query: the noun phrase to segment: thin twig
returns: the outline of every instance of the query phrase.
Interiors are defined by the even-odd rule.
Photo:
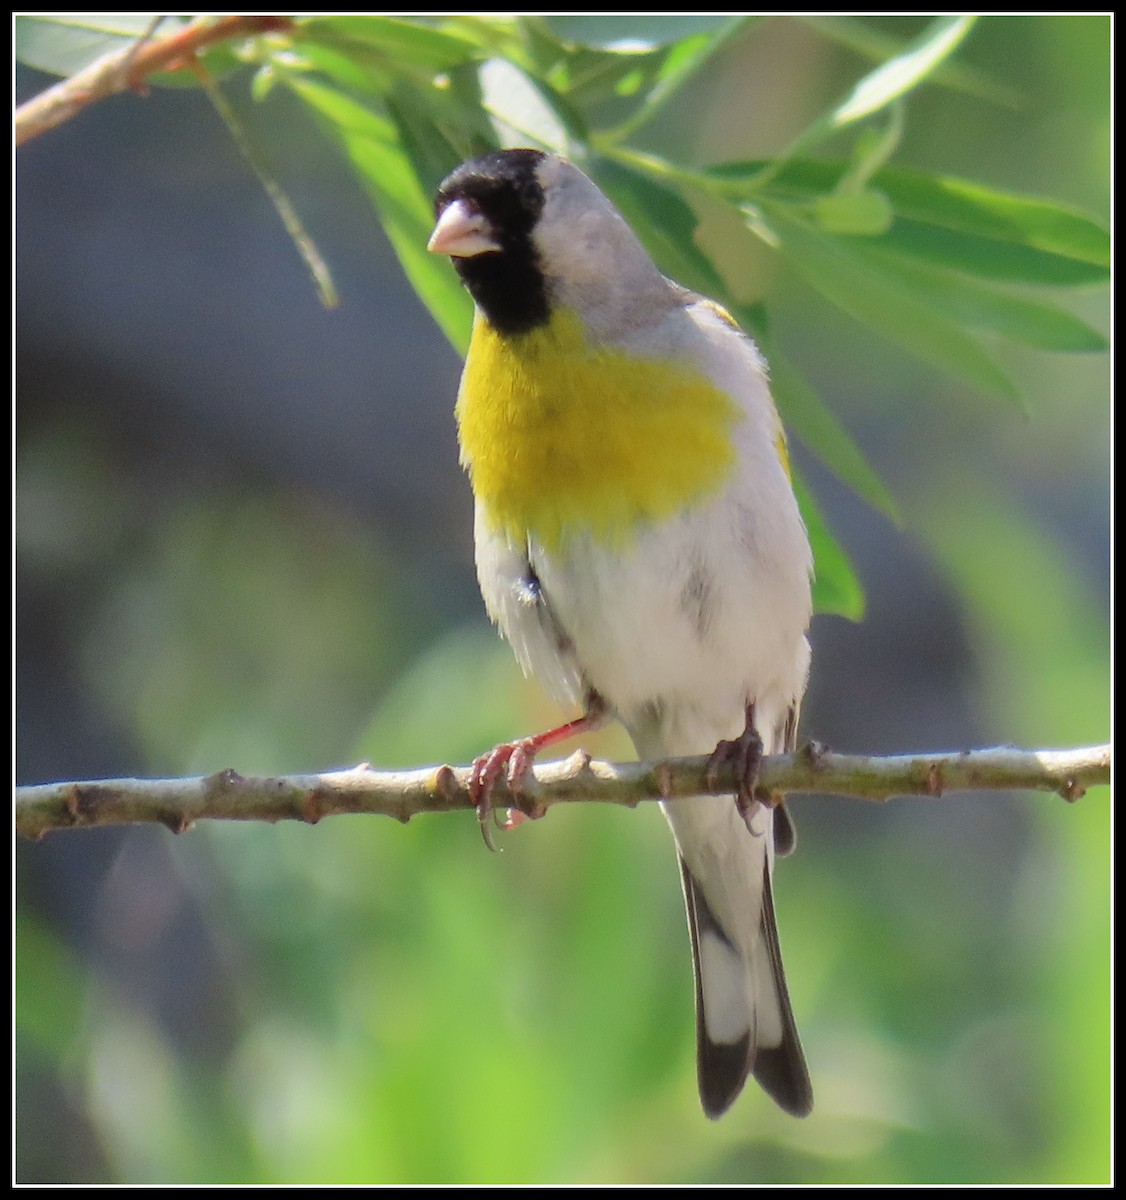
[[[376,813],[406,821],[419,813],[467,810],[473,806],[469,794],[470,768],[431,767],[410,771],[383,772],[364,764],[351,769],[320,774],[277,777],[246,777],[230,769],[205,777],[162,780],[116,780],[58,783],[16,788],[16,832],[34,839],[51,830],[128,823],[160,823],[180,833],[200,819],[276,821],[290,819],[313,823],[326,816],[348,813]],[[1111,746],[1031,751],[1005,747],[938,754],[873,757],[836,754],[813,742],[796,753],[765,758],[759,778],[759,792],[777,796],[812,792],[848,796],[879,803],[905,795],[939,797],[953,791],[1039,790],[1077,801],[1087,788],[1111,782]],[[707,757],[624,764],[593,761],[581,750],[566,760],[535,767],[519,796],[511,796],[500,783],[494,800],[533,813],[560,802],[599,802],[633,806],[644,801],[735,791],[736,782],[730,769],[719,771],[713,788],[706,783]]]
[[[124,91],[140,88],[148,77],[159,72],[177,69],[190,62],[198,52],[219,42],[292,28],[292,20],[288,17],[265,15],[226,15],[215,17],[201,17],[174,33],[163,37],[153,37],[148,30],[139,40],[112,52],[29,100],[16,110],[14,126],[17,147],[68,120],[93,103]]]
[[[254,144],[214,78],[201,61],[197,60],[192,63],[192,69],[239,150],[261,184],[311,275],[324,308],[332,309],[339,305],[339,297],[328,266],[311,236],[306,229],[296,209],[272,173],[262,154]]]

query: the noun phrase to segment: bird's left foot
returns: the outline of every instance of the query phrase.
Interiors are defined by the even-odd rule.
[[[709,787],[714,787],[721,767],[729,766],[734,768],[738,784],[735,800],[738,811],[750,829],[750,821],[758,804],[762,802],[756,794],[757,783],[764,752],[763,742],[754,725],[754,704],[748,704],[746,711],[746,724],[743,732],[735,739],[720,741],[708,760],[705,777]]]

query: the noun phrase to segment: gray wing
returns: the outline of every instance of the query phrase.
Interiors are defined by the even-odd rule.
[[[585,680],[571,640],[558,618],[543,587],[528,546],[516,547],[489,529],[478,508],[475,531],[476,563],[480,588],[489,614],[511,646],[517,660],[525,674],[535,677],[562,708],[581,704],[590,689]]]

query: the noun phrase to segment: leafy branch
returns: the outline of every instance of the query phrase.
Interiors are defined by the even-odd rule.
[[[68,121],[90,105],[124,91],[142,90],[153,75],[188,68],[200,53],[221,43],[290,28],[289,18],[263,15],[237,15],[197,18],[189,23],[175,22],[175,31],[155,36],[165,17],[142,14],[119,14],[115,19],[125,24],[118,30],[95,23],[93,32],[120,44],[96,57],[94,61],[17,108],[14,121],[15,141],[17,147]],[[90,38],[91,22],[80,18],[97,14],[66,14],[68,28],[101,49],[99,37]],[[21,57],[26,61],[34,61],[34,50],[29,58],[26,38]],[[136,37],[133,29],[138,18],[145,23]]]
[[[469,793],[470,768],[442,766],[406,771],[378,771],[365,764],[347,770],[309,775],[249,778],[229,769],[204,777],[161,780],[126,779],[19,786],[15,796],[16,833],[34,839],[52,830],[133,823],[159,823],[179,834],[201,819],[274,822],[286,819],[314,823],[327,816],[364,813],[391,816],[404,822],[421,813],[461,811],[473,808]],[[940,797],[951,792],[1026,789],[1054,793],[1073,803],[1090,787],[1110,783],[1111,745],[1065,750],[1023,750],[1007,747],[935,754],[870,757],[834,753],[814,742],[795,753],[768,757],[761,766],[759,789],[774,796],[821,792],[881,803],[905,795]],[[539,814],[555,803],[597,802],[635,807],[639,802],[734,792],[736,784],[732,767],[724,767],[709,784],[706,756],[622,765],[596,761],[580,750],[566,760],[536,766],[518,796],[499,783],[495,799],[528,814]]]

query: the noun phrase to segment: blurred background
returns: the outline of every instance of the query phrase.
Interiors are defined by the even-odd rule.
[[[16,846],[15,1176],[20,1182],[317,1183],[1099,1182],[1110,1178],[1109,792],[1098,788],[1074,808],[1041,795],[973,795],[872,806],[831,797],[796,800],[800,852],[780,865],[776,897],[790,984],[818,1100],[812,1118],[793,1122],[752,1086],[724,1122],[707,1123],[696,1104],[690,956],[672,844],[658,812],[575,806],[503,838],[503,854],[485,853],[473,818],[332,818],[315,827],[210,825],[175,838],[162,828],[86,829]],[[163,89],[102,104],[20,150],[16,164],[16,776],[19,783],[112,776],[312,771],[369,760],[380,767],[459,761],[559,718],[489,627],[474,582],[469,491],[457,463],[452,410],[460,364],[408,287],[348,166],[284,94],[256,106],[237,76],[224,88],[330,263],[343,303],[325,312],[272,206],[201,93]],[[818,617],[803,733],[844,751],[886,753],[1010,743],[1032,747],[1078,745],[1109,738],[1110,411],[1108,357],[998,351],[1029,397],[1027,418],[919,365],[784,277],[748,278],[748,295],[768,295],[777,340],[859,442],[902,506],[901,528],[866,507],[796,447],[796,456],[869,593],[864,622]],[[930,88],[911,98],[898,165],[917,166],[1109,213],[1110,23],[1106,16],[984,18],[959,56],[1012,90],[1011,106]],[[649,146],[691,162],[774,152],[862,72],[863,63],[795,21],[778,17],[732,45],[645,134]],[[1108,330],[1106,288],[1069,296],[1080,316]],[[594,753],[629,757],[626,739],[612,732],[583,744]],[[19,69],[17,101],[52,81]]]

